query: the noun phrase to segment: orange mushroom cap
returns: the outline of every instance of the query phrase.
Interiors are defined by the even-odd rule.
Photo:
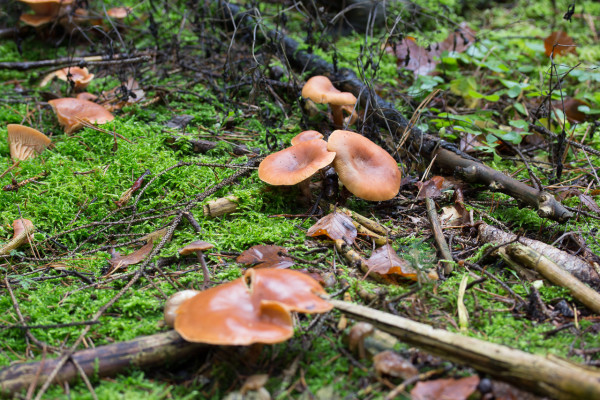
[[[314,76],[307,81],[303,87],[302,92],[302,97],[310,99],[316,103],[322,104],[324,103],[334,105],[354,105],[357,100],[353,94],[348,92],[342,92],[334,87],[330,80],[324,76]]]
[[[56,71],[55,76],[59,79],[65,81],[69,81],[69,77],[74,82],[74,86],[76,90],[81,90],[87,87],[95,75],[90,73],[87,68],[73,67],[67,67]]]
[[[198,251],[204,251],[215,247],[214,245],[208,242],[200,240],[199,240],[191,243],[190,243],[179,250],[179,254],[182,255],[187,255],[196,253]]]
[[[115,7],[107,10],[107,14],[110,18],[119,19],[123,19],[127,17],[132,11],[132,8],[128,7]]]
[[[56,16],[54,15],[50,15],[28,14],[22,14],[20,17],[20,21],[29,26],[36,28],[43,26],[55,20]]]
[[[37,130],[29,127],[17,124],[8,124],[7,127],[9,144],[11,156],[13,159],[22,160],[26,160],[29,158],[33,158],[45,150],[51,142],[51,139]]]
[[[21,2],[26,4],[33,10],[35,14],[42,15],[50,15],[54,17],[58,14],[60,9],[65,6],[72,4],[74,0],[18,0]]]
[[[320,139],[316,139],[298,144],[267,156],[259,165],[258,174],[260,179],[265,182],[274,185],[293,185],[301,182],[308,178],[318,171],[331,163],[335,157],[335,153],[328,151],[326,142]]]
[[[69,134],[79,129],[83,126],[81,120],[91,123],[95,123],[102,124],[113,120],[114,116],[100,105],[90,101],[74,98],[61,98],[48,101],[58,118],[59,123],[64,127],[65,133]]]
[[[331,134],[327,146],[328,150],[337,152],[333,164],[334,168],[338,174],[340,180],[349,191],[360,198],[372,201],[382,201],[394,198],[400,190],[401,174],[396,162],[387,151],[361,135],[350,131],[336,130]]]
[[[291,142],[292,146],[296,145],[302,142],[308,141],[316,139],[322,139],[323,135],[319,132],[314,130],[308,130],[300,133],[293,138],[292,138]]]

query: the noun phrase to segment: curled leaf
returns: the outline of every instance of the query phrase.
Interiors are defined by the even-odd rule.
[[[294,263],[292,259],[288,257],[286,257],[287,251],[284,247],[272,245],[256,245],[246,250],[236,258],[236,262],[247,265],[251,265],[260,268],[271,268],[282,269],[291,267]]]
[[[565,54],[572,53],[576,53],[576,47],[575,43],[571,37],[567,33],[563,31],[557,31],[552,33],[544,40],[545,54],[550,57],[552,56]]]
[[[388,243],[374,251],[366,263],[371,273],[375,273],[387,280],[393,280],[394,276],[417,280],[417,271],[409,265],[409,262],[400,258],[392,247]]]
[[[130,255],[123,256],[118,253],[114,253],[113,258],[109,262],[113,269],[118,267],[132,265],[137,264],[144,260],[151,252],[153,248],[154,242],[152,241],[147,241],[149,242],[137,250],[129,254]]]
[[[322,236],[326,236],[333,240],[339,240],[341,239],[350,246],[355,241],[357,234],[357,230],[349,216],[342,213],[334,212],[322,218],[307,231],[307,235],[311,237]]]

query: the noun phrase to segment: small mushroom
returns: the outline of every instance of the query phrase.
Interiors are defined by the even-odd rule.
[[[177,292],[171,296],[169,298],[165,304],[164,309],[164,320],[166,325],[172,328],[175,322],[176,314],[177,309],[186,301],[198,294],[201,291],[193,290],[182,290],[184,291]]]
[[[299,143],[293,146],[269,155],[260,163],[258,171],[259,178],[265,182],[274,185],[293,185],[298,184],[305,198],[311,198],[309,187],[310,177],[323,168],[330,164],[335,157],[335,153],[328,151],[326,142],[320,139],[316,139]]]
[[[203,284],[203,290],[207,287],[209,281],[210,275],[209,271],[204,259],[203,251],[216,247],[212,244],[204,241],[199,240],[191,243],[187,245],[179,250],[179,254],[184,256],[196,253],[203,270],[203,275],[204,279]]]
[[[10,241],[3,245],[0,249],[0,255],[8,255],[13,250],[27,243],[31,240],[31,234],[36,230],[31,220],[21,218],[14,221],[12,225],[14,230],[13,237]]]
[[[395,197],[399,191],[401,180],[401,173],[396,162],[388,152],[360,134],[343,130],[336,130],[330,135],[327,146],[328,150],[336,152],[336,156],[333,162],[333,166],[344,186],[353,194],[361,198],[372,201],[380,201],[389,200]]]
[[[357,99],[352,93],[346,92],[342,92],[334,87],[330,80],[324,76],[314,76],[307,81],[303,87],[302,92],[302,97],[310,99],[316,103],[323,104],[325,103],[330,105],[334,124],[340,128],[346,123],[353,123],[356,119],[356,114],[353,107],[356,103]],[[344,111],[349,112],[350,116],[344,121]]]
[[[57,78],[66,82],[72,81],[74,86],[72,87],[77,91],[85,89],[94,77],[94,74],[89,73],[88,68],[72,67],[66,67],[55,72],[55,75]]]
[[[125,18],[132,12],[132,8],[130,7],[115,7],[107,10],[107,13],[108,17],[118,20],[121,20]]]
[[[45,150],[51,142],[51,139],[37,130],[23,125],[15,124],[8,124],[7,127],[8,135],[8,139],[11,156],[14,160],[26,160],[30,158],[33,158]]]
[[[19,0],[20,2],[28,5],[35,14],[22,14],[20,20],[27,25],[37,28],[47,24],[53,21],[67,13],[68,6],[70,6],[75,0]]]
[[[61,98],[48,101],[57,116],[59,122],[64,128],[65,133],[69,134],[83,127],[82,120],[91,123],[103,124],[113,120],[114,116],[102,106],[93,102],[76,98]]]

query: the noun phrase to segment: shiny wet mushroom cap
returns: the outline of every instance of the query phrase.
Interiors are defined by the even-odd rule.
[[[292,146],[294,146],[300,143],[316,139],[322,139],[323,135],[319,132],[314,130],[307,130],[309,131],[304,131],[295,136],[291,141]]]
[[[259,165],[258,174],[260,179],[265,182],[274,185],[295,185],[309,178],[318,171],[331,163],[335,157],[335,153],[328,151],[326,142],[320,139],[316,139],[298,144],[267,156]]]
[[[401,173],[396,162],[387,151],[361,135],[350,131],[336,130],[330,136],[327,147],[329,151],[336,151],[336,156],[333,165],[343,185],[352,193],[361,198],[372,201],[380,201],[389,200],[395,197],[399,191],[401,179]]]
[[[82,120],[89,123],[102,124],[112,121],[115,117],[101,105],[89,101],[75,98],[60,98],[48,101],[57,116],[59,122],[64,128],[65,133],[69,134],[83,127]]]
[[[61,9],[62,8],[73,3],[75,0],[19,0],[19,2],[27,4],[31,9],[35,13],[39,15],[50,15],[54,17],[58,14]]]
[[[17,124],[8,124],[7,127],[9,145],[11,156],[15,160],[26,160],[29,158],[33,158],[44,151],[51,142],[51,139],[37,130],[29,127]]]
[[[81,90],[87,87],[95,75],[90,73],[87,68],[73,67],[67,67],[56,71],[55,76],[59,79],[67,82],[72,81],[76,90]]]

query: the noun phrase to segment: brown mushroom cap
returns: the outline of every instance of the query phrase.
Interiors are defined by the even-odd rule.
[[[88,92],[82,92],[77,94],[76,98],[83,100],[94,101],[98,99],[98,96]]]
[[[301,182],[308,178],[318,171],[331,163],[335,156],[334,152],[327,151],[327,143],[320,139],[316,139],[298,144],[267,156],[259,165],[258,174],[260,179],[265,182],[274,185],[293,185]]]
[[[199,342],[218,345],[248,345],[254,343],[277,343],[289,339],[293,334],[293,323],[289,311],[279,303],[263,302],[256,298],[252,299],[251,293],[241,277],[231,282],[205,290],[182,304],[177,311],[174,328],[185,340],[192,342]]]
[[[327,146],[328,150],[337,152],[333,165],[338,175],[340,180],[349,191],[360,198],[372,201],[382,201],[394,198],[399,191],[401,179],[401,173],[395,160],[382,148],[361,135],[350,131],[336,130],[331,134]]]
[[[212,244],[204,241],[199,240],[191,243],[180,249],[179,250],[179,254],[182,255],[187,255],[196,253],[198,251],[204,251],[216,247]]]
[[[316,139],[322,139],[323,135],[319,132],[314,130],[307,130],[309,131],[304,131],[295,136],[291,141],[292,146],[296,145],[302,142],[308,141]]]
[[[48,101],[58,118],[59,123],[64,127],[65,133],[69,134],[79,129],[83,126],[80,120],[86,121],[90,123],[94,123],[103,124],[113,120],[114,116],[102,106],[87,100],[72,98],[61,98]]]
[[[37,130],[29,127],[17,124],[8,124],[7,127],[9,144],[11,156],[13,159],[20,160],[25,160],[29,158],[32,158],[44,151],[51,142],[51,139]]]
[[[127,17],[128,14],[132,12],[132,8],[128,7],[115,7],[107,10],[107,14],[110,18],[119,19],[123,19]]]
[[[29,14],[22,14],[20,17],[20,21],[29,26],[36,28],[43,26],[55,20],[57,16],[53,15],[49,15]]]
[[[94,74],[89,73],[88,68],[72,67],[67,67],[56,71],[55,76],[59,79],[65,81],[69,81],[69,75],[74,84],[75,89],[80,90],[85,88],[90,83],[94,76]]]
[[[302,97],[310,99],[316,103],[324,104],[325,103],[332,105],[354,105],[357,100],[353,94],[348,92],[342,92],[335,88],[329,79],[324,76],[314,76],[307,81],[303,87],[302,92]]]
[[[36,14],[41,15],[50,15],[54,17],[56,16],[61,8],[67,5],[70,5],[75,0],[19,0],[19,1],[28,5]]]

